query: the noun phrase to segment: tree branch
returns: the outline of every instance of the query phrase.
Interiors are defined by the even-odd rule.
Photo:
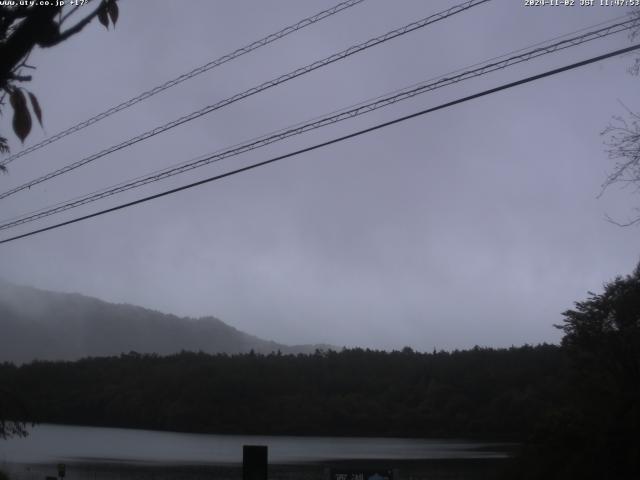
[[[100,10],[105,6],[106,0],[102,0],[97,8],[91,13],[81,20],[75,25],[64,32],[61,32],[55,40],[56,41],[45,46],[52,46],[57,44],[78,33],[84,29],[98,14]]]
[[[21,6],[15,8],[11,8],[4,6],[0,6],[0,17],[8,20],[11,22],[21,18],[25,18],[29,15],[33,8]]]
[[[79,4],[73,7],[73,8],[64,15],[62,17],[60,20],[59,24],[60,26],[71,16],[79,9],[81,5]]]
[[[637,217],[625,223],[619,222],[615,220],[607,214],[605,214],[605,218],[607,222],[611,223],[619,227],[627,227],[632,226],[638,224],[640,224],[640,216]]]
[[[22,22],[21,21],[12,33],[4,42],[0,43],[0,82],[4,83],[10,74],[15,68],[28,54],[33,48],[37,42],[52,30],[55,26],[55,16],[62,7],[39,7],[31,12]]]
[[[10,74],[8,78],[11,80],[19,81],[24,82],[30,81],[32,80],[32,76],[30,75],[22,75]]]

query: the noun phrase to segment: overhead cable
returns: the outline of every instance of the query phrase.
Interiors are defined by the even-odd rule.
[[[103,157],[147,139],[190,121],[194,120],[214,111],[310,72],[323,67],[388,41],[445,19],[491,0],[470,0],[440,12],[386,33],[362,43],[350,47],[338,53],[317,61],[237,94],[148,131],[137,136],[56,170],[0,194],[0,200],[38,184],[69,172]]]
[[[433,82],[411,86],[391,95],[379,97],[370,102],[361,104],[308,122],[299,124],[241,144],[209,154],[201,156],[194,160],[171,167],[95,192],[27,214],[0,223],[0,230],[11,228],[59,213],[186,172],[231,157],[313,130],[348,119],[356,117],[449,85],[480,76],[559,51],[635,27],[635,21],[629,20],[577,36],[569,38],[552,44],[532,49],[496,62],[486,63],[477,68],[451,76],[444,76]]]
[[[0,244],[3,244],[76,223],[99,216],[153,200],[215,181],[289,158],[334,144],[399,123],[440,110],[521,85],[529,83],[557,74],[640,49],[640,44],[617,50],[582,61],[565,66],[496,87],[411,114],[364,129],[292,152],[269,159],[185,185],[96,212],[8,238],[0,240]]]
[[[363,2],[365,0],[346,0],[328,9],[311,16],[256,41],[250,44],[218,58],[153,88],[70,127],[27,148],[1,161],[0,165],[6,165],[19,158],[44,147],[100,121],[118,112],[128,108],[161,92],[228,62],[273,42],[349,8]]]

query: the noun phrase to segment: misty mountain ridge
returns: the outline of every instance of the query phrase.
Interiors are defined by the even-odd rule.
[[[195,319],[181,317],[127,304],[114,304],[76,293],[62,293],[15,285],[0,279],[0,362],[6,361],[20,363],[36,360],[73,360],[84,357],[112,356],[133,351],[140,353],[172,354],[183,350],[233,354],[254,351],[258,353],[311,353],[317,349],[332,348],[326,345],[304,345],[290,346],[262,339],[239,330],[212,316]]]

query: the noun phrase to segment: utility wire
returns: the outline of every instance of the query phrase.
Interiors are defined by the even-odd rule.
[[[293,125],[273,131],[227,147],[187,160],[168,168],[153,171],[149,173],[132,178],[106,188],[101,189],[28,212],[1,221],[5,223],[51,209],[81,199],[91,197],[111,189],[122,186],[135,181],[161,173],[167,170],[201,160],[225,150],[237,147],[246,143],[253,142],[266,137],[323,118],[328,115],[333,115],[400,92],[420,86],[433,81],[457,74],[481,65],[511,56],[542,45],[572,36],[585,31],[618,21],[624,18],[628,18],[628,15],[622,15],[592,25],[533,44],[495,56],[486,60],[451,71],[408,86],[354,103],[350,105]]]
[[[295,23],[239,49],[218,58],[140,94],[132,98],[106,110],[86,120],[76,124],[17,153],[0,162],[4,166],[19,158],[81,130],[110,116],[120,111],[130,107],[159,93],[192,78],[257,49],[274,42],[286,36],[365,1],[363,0],[346,0],[328,9],[306,18]]]
[[[0,245],[13,241],[31,236],[116,211],[153,200],[250,170],[334,144],[399,123],[440,110],[521,85],[529,83],[567,71],[571,70],[626,53],[640,49],[640,44],[617,50],[579,62],[531,76],[452,101],[386,122],[317,144],[263,161],[198,181],[113,207],[53,225],[1,240]]]
[[[434,81],[449,76],[492,62],[545,45],[568,37],[575,36],[580,33],[609,24],[617,24],[609,27],[617,27],[622,19],[629,19],[629,15],[621,15],[611,19],[587,26],[580,29],[557,36],[514,50],[490,58],[455,70],[450,72],[433,77],[385,94],[356,103],[331,113],[336,113],[388,95],[398,93],[402,91],[422,85],[428,82]],[[628,22],[635,22],[630,24],[627,30],[640,25],[640,19],[633,19]]]
[[[487,64],[477,63],[483,67],[447,78],[448,74],[435,77],[441,80],[430,84],[420,83],[394,92],[386,97],[382,96],[341,109],[323,117],[318,117],[306,123],[300,123],[228,148],[200,156],[187,162],[126,181],[110,187],[6,220],[0,226],[0,230],[30,222],[95,201],[202,166],[264,146],[307,131],[363,114],[441,87],[500,69],[550,53],[635,27],[635,20],[628,20],[557,43],[528,51],[521,55],[511,57],[499,62]],[[570,33],[553,39],[568,37]],[[504,56],[489,59],[487,62]],[[549,42],[536,43],[534,46]],[[598,26],[609,22],[601,22]],[[526,51],[521,49],[516,52]],[[451,73],[463,71],[459,70]]]
[[[350,47],[340,52],[302,67],[221,101],[179,118],[141,134],[117,145],[113,146],[54,171],[0,194],[0,200],[50,179],[69,172],[98,159],[164,132],[170,129],[188,122],[238,101],[340,60],[431,24],[492,0],[470,0],[440,12],[386,33],[362,43]]]
[[[311,121],[293,126],[210,154],[204,155],[190,161],[121,183],[114,186],[26,214],[7,220],[0,224],[0,231],[28,223],[136,188],[256,149],[313,130],[348,119],[353,118],[433,90],[493,72],[555,52],[610,35],[633,28],[636,24],[636,20],[629,20],[541,47],[532,49],[496,62],[487,63],[478,68],[463,72],[457,75],[440,77],[437,81],[406,88],[390,95],[379,97],[367,103],[363,103]]]
[[[369,102],[419,86],[432,81],[456,74],[493,61],[505,58],[518,53],[584,32],[591,29],[617,22],[625,18],[629,18],[629,15],[625,14],[591,25],[539,42],[489,58],[489,59],[448,72],[391,92],[366,99],[361,101],[323,115],[314,117],[306,122],[313,121],[320,119],[327,115],[333,115],[351,109]],[[132,182],[161,173],[169,169],[187,164],[187,163],[196,162],[209,156],[221,152],[224,148],[211,153],[202,155],[165,169],[157,170],[119,183],[110,187],[101,189],[79,196],[9,218],[4,220],[5,223],[51,209],[78,200],[94,196],[114,188],[123,186],[130,182]],[[305,122],[299,122],[299,123],[260,136],[254,137],[247,141],[235,144],[226,148],[228,149],[237,147],[245,143],[252,142],[304,124]]]

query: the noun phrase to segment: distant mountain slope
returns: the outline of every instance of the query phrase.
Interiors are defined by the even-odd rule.
[[[280,350],[284,353],[306,353],[328,346],[314,345],[288,346],[261,339],[238,330],[213,317],[194,319],[180,317],[126,304],[114,304],[78,294],[59,293],[11,284],[0,280],[0,362],[5,361],[24,363],[35,359],[50,360],[71,360],[89,356],[107,356],[130,352],[168,354],[185,350],[212,353],[245,353],[253,350],[260,353],[267,353]]]

